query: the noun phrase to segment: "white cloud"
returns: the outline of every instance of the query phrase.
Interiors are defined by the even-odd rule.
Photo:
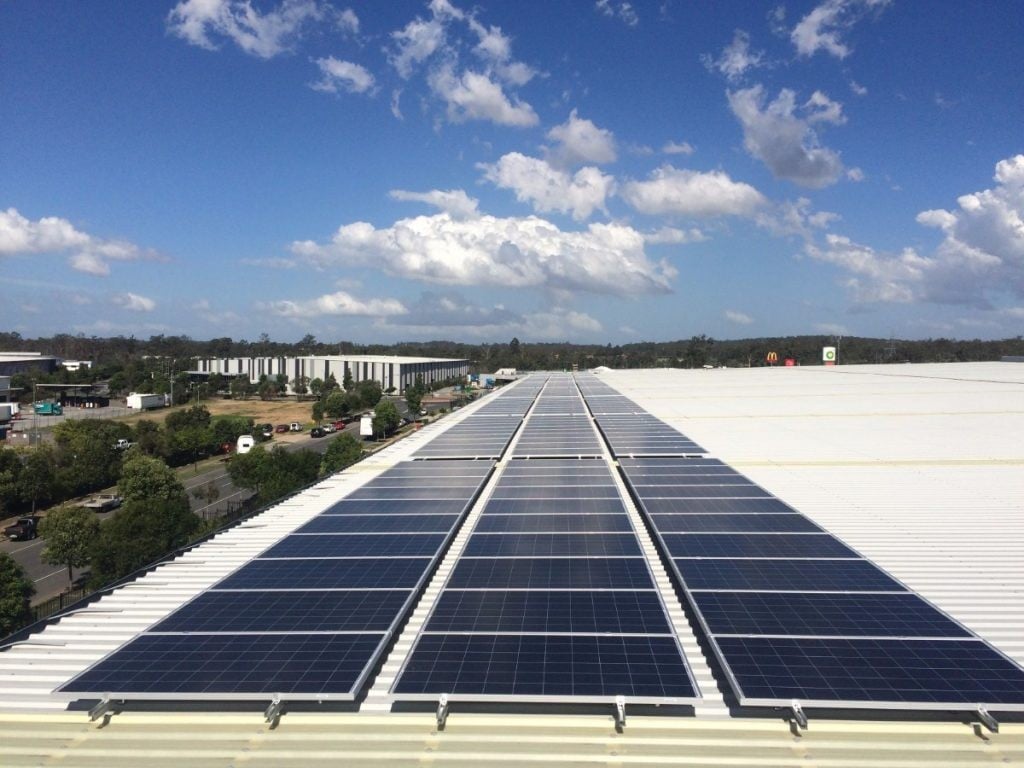
[[[317,63],[322,75],[321,79],[310,86],[315,90],[334,93],[338,92],[339,88],[351,93],[363,93],[374,87],[375,80],[372,74],[362,66],[352,62],[344,61],[331,57],[317,59]]]
[[[75,251],[69,257],[69,264],[77,271],[97,276],[110,275],[110,261],[127,261],[156,257],[155,253],[123,240],[106,240],[92,236],[75,228],[68,220],[57,217],[44,217],[34,222],[23,216],[14,208],[0,211],[0,256]]]
[[[861,182],[865,180],[866,176],[862,169],[858,167],[852,167],[846,170],[846,178],[854,182]]]
[[[264,13],[256,9],[249,0],[183,0],[172,9],[167,18],[167,24],[170,32],[192,44],[210,50],[217,49],[212,37],[223,37],[232,41],[247,53],[267,59],[286,51],[294,40],[299,37],[306,23],[323,19],[323,11],[316,0],[284,0],[275,8]]]
[[[813,329],[821,333],[833,336],[847,336],[851,333],[847,326],[834,323],[816,323],[813,325]]]
[[[243,258],[238,261],[244,265],[270,268],[277,269],[292,269],[299,265],[292,259],[273,257],[268,258]]]
[[[596,319],[586,313],[558,308],[548,312],[540,312],[527,315],[522,327],[522,334],[528,338],[547,339],[569,339],[577,336],[581,333],[596,333],[603,330],[602,324]]]
[[[392,92],[390,107],[391,112],[396,119],[401,120],[405,119],[401,111],[400,102],[402,91],[401,89],[394,89]]]
[[[644,235],[626,225],[593,223],[584,231],[561,231],[555,224],[539,217],[501,218],[485,215],[473,219],[457,220],[446,213],[400,220],[383,230],[363,221],[341,226],[328,244],[305,241],[292,243],[292,252],[321,268],[337,266],[371,266],[400,277],[438,284],[515,288],[530,287],[629,296],[670,292],[676,270],[666,261],[654,263],[644,253]]]
[[[834,222],[842,219],[838,214],[826,211],[813,211],[810,199],[802,197],[794,201],[785,201],[774,204],[772,209],[764,211],[756,217],[757,224],[776,235],[785,236],[793,235],[802,237],[806,242],[814,241],[815,230],[826,229]]]
[[[584,164],[601,164],[614,162],[617,158],[614,136],[611,131],[597,127],[592,121],[578,117],[575,108],[565,123],[554,127],[548,131],[547,138],[556,143],[556,147],[552,150],[551,155],[557,162],[568,166]]]
[[[359,299],[344,291],[338,291],[308,300],[282,300],[269,303],[269,308],[273,313],[283,317],[304,318],[327,315],[336,316],[355,316],[386,317],[405,314],[408,310],[398,299]]]
[[[470,218],[478,216],[478,200],[468,196],[464,190],[458,189],[444,191],[440,190],[433,190],[423,193],[419,193],[397,189],[389,192],[390,198],[401,201],[421,202],[435,207],[450,214],[455,218]]]
[[[633,27],[637,26],[639,19],[635,9],[631,3],[622,1],[617,3],[612,0],[596,0],[595,4],[595,8],[598,12],[607,17],[617,17],[628,26]]]
[[[196,316],[211,325],[220,326],[241,321],[242,317],[233,310],[225,309],[220,309],[207,299],[202,298],[193,303],[192,309]]]
[[[337,23],[339,27],[343,32],[354,35],[358,34],[360,30],[360,21],[356,13],[351,8],[347,8],[337,13]]]
[[[725,318],[731,322],[742,325],[749,325],[754,322],[753,318],[745,313],[729,309],[726,309],[724,313]]]
[[[491,79],[487,74],[466,70],[460,75],[455,73],[451,64],[447,63],[432,72],[428,79],[432,91],[446,102],[448,119],[452,122],[463,122],[469,120],[483,120],[506,126],[525,127],[536,125],[539,121],[538,116],[530,105],[515,98],[510,99],[499,84]]]
[[[408,23],[403,29],[392,32],[391,36],[394,46],[388,53],[388,60],[397,71],[402,78],[408,78],[412,73],[414,67],[434,54],[445,43],[445,28],[443,23],[436,19],[425,20],[417,18]]]
[[[730,107],[741,124],[744,134],[744,146],[750,154],[764,162],[776,177],[786,179],[802,186],[818,188],[834,184],[843,172],[843,165],[837,152],[819,145],[817,135],[811,124],[815,122],[843,122],[841,106],[820,92],[815,92],[802,109],[809,114],[804,119],[796,115],[795,92],[783,88],[776,99],[764,106],[764,90],[761,84],[753,87],[728,93]]]
[[[473,51],[476,55],[487,63],[490,69],[502,80],[514,86],[522,86],[534,78],[538,72],[523,62],[511,60],[511,41],[498,26],[486,26],[471,17],[466,20],[470,28],[477,36],[478,42]]]
[[[723,171],[700,172],[675,168],[669,164],[654,171],[648,181],[630,181],[623,186],[621,196],[630,206],[643,213],[653,215],[677,214],[691,216],[709,217],[726,215],[751,216],[768,201],[755,188],[745,183],[734,181]]]
[[[544,160],[513,152],[502,156],[495,164],[479,164],[479,168],[484,171],[484,177],[499,187],[514,190],[518,201],[531,203],[535,211],[569,213],[577,220],[585,220],[596,210],[604,210],[606,198],[614,192],[614,178],[591,166],[581,168],[572,175],[565,171],[555,168]]]
[[[154,300],[144,296],[130,292],[126,292],[112,296],[111,301],[114,305],[127,310],[142,312],[150,312],[154,310],[156,306],[156,302]]]
[[[891,0],[826,0],[804,17],[792,30],[791,39],[800,55],[811,56],[821,49],[838,58],[843,59],[851,52],[849,46],[841,40],[841,35],[866,14],[872,11],[881,11],[889,4]]]
[[[750,50],[750,36],[746,31],[737,29],[731,43],[723,49],[717,59],[708,54],[702,54],[700,60],[709,71],[717,71],[723,75],[731,82],[738,82],[748,70],[764,66],[764,51],[758,51],[754,52]]]
[[[868,94],[868,88],[862,85],[855,81],[851,80],[849,83],[850,88],[853,93],[858,96],[864,96]]]
[[[706,235],[700,230],[696,228],[691,228],[687,230],[667,226],[661,228],[656,231],[644,234],[645,243],[654,244],[685,244],[704,241],[708,239]]]
[[[673,141],[669,141],[662,147],[661,152],[668,155],[682,155],[689,156],[695,153],[695,148],[688,142],[684,141],[679,143]]]

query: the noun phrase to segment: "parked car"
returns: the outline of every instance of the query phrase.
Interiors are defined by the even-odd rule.
[[[289,426],[286,424],[278,424],[274,430],[277,433],[285,433],[289,432]]]
[[[122,438],[117,440],[113,447],[116,450],[126,450],[135,444],[126,439]]]
[[[255,446],[256,442],[255,438],[251,435],[242,435],[238,437],[236,444],[236,450],[238,454],[245,454],[251,451],[254,446]]]
[[[340,431],[344,429],[346,423],[342,420],[338,420],[333,423],[333,427],[334,427],[336,431]]]
[[[328,423],[323,425],[322,425],[321,429],[327,434],[334,433],[336,430],[333,424]]]
[[[120,507],[123,501],[122,497],[116,494],[94,494],[86,499],[80,506],[98,512],[106,512]]]
[[[320,427],[315,427],[310,431],[310,436],[314,438],[319,438],[323,437],[327,434],[324,429]]]
[[[289,427],[289,431],[294,432],[302,432],[303,428],[302,424],[298,422],[292,422]]]
[[[4,528],[4,533],[10,540],[18,540],[33,539],[38,536],[38,527],[39,519],[38,515],[20,518],[13,524]]]
[[[275,429],[273,424],[267,423],[259,426],[261,434],[264,439],[270,439],[273,437]]]

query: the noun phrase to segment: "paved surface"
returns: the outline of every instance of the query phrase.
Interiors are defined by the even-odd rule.
[[[252,496],[254,492],[234,487],[228,476],[226,463],[219,463],[195,476],[183,478],[193,511],[204,518],[213,517],[227,510],[230,504],[237,504]],[[49,565],[40,558],[45,539],[39,538],[29,541],[18,541],[0,540],[0,550],[13,556],[33,582],[36,590],[32,603],[37,603],[58,595],[68,587],[68,576],[66,567]],[[333,439],[342,432],[334,433],[318,439],[310,438],[308,432],[289,442],[279,441],[287,450],[307,449],[322,454]],[[211,484],[220,491],[219,499],[211,503],[203,499],[195,498],[192,494],[193,489],[204,487]],[[346,426],[344,431],[358,437],[359,425],[357,421]],[[96,513],[101,521],[117,512]],[[73,575],[77,578],[85,571],[76,569]]]

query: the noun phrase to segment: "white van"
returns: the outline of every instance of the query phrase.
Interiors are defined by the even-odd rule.
[[[255,446],[256,442],[255,438],[251,435],[242,435],[237,439],[236,450],[237,454],[245,454],[251,451],[251,449]]]

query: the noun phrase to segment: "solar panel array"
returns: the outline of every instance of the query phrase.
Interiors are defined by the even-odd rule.
[[[596,422],[616,458],[630,456],[661,456],[701,454],[706,452],[702,447],[680,432],[649,413],[634,402],[609,386],[592,374],[577,374],[577,381]]]
[[[586,405],[571,378],[566,376],[552,376],[539,396],[513,452],[513,458],[546,457],[587,457],[602,456],[603,450],[598,436],[594,431]]]
[[[509,460],[391,691],[399,699],[436,699],[443,693],[454,699],[610,701],[620,694],[632,701],[694,701],[699,695],[607,463],[600,459],[552,459]]]
[[[60,691],[161,698],[268,698],[278,693],[293,698],[354,699],[492,470],[492,462],[462,461],[402,462],[360,488],[106,658],[63,686]]]
[[[619,460],[622,471],[685,590],[742,704],[784,706],[795,700],[805,706],[951,708],[986,706],[993,709],[1024,708],[1024,669],[792,508],[720,461],[704,458],[635,458]]]

